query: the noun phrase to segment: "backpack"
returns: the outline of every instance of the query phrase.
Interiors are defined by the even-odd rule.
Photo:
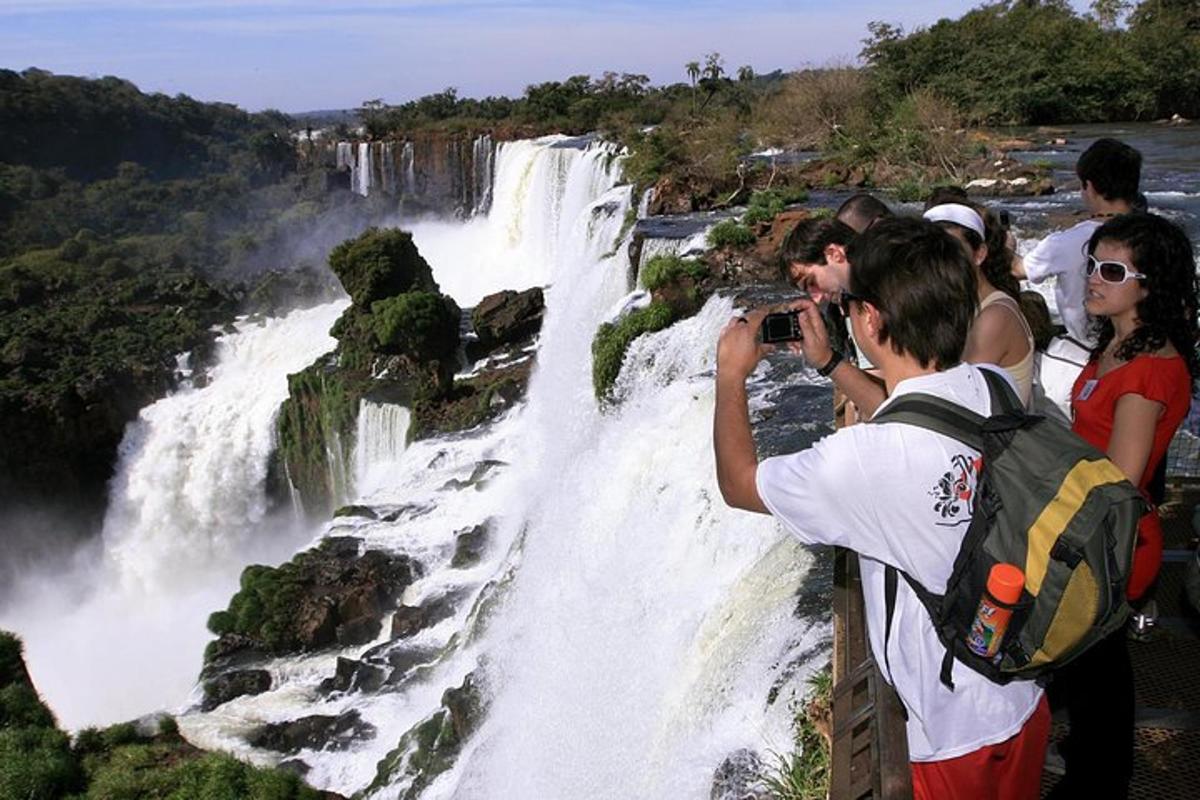
[[[1027,414],[1007,380],[992,370],[980,369],[988,386],[993,415],[985,418],[944,399],[922,394],[903,394],[873,418],[871,424],[895,422],[909,424],[947,435],[982,453],[982,466],[977,475],[975,510],[943,594],[934,594],[908,575],[888,565],[885,572],[886,633],[885,661],[899,575],[903,576],[928,611],[945,652],[940,678],[952,690],[951,669],[955,658],[999,685],[1015,679],[1042,679],[1123,625],[1130,612],[1125,593],[1140,519],[1147,507],[1140,493],[1111,461],[1073,432],[1039,415]],[[1025,573],[1025,588],[1017,602],[998,653],[991,659],[972,653],[966,642],[992,566],[1001,562],[1017,565]]]

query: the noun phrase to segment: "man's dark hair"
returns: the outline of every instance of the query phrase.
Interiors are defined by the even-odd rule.
[[[930,366],[943,370],[959,364],[977,307],[977,287],[974,268],[962,244],[941,226],[919,218],[896,217],[880,221],[855,239],[848,248],[850,293],[878,307],[882,317],[881,340],[890,343],[893,351],[915,357],[924,369]]]
[[[844,202],[838,209],[835,218],[847,225],[857,232],[864,231],[880,218],[890,217],[894,214],[889,207],[877,198],[867,193],[860,192],[853,195]]]
[[[1090,182],[1096,191],[1108,200],[1123,200],[1133,204],[1138,200],[1142,156],[1139,151],[1127,144],[1113,138],[1100,138],[1083,152],[1076,163],[1076,173],[1080,180]]]
[[[786,279],[789,263],[796,262],[811,264],[826,264],[825,250],[828,245],[835,244],[846,246],[856,237],[856,232],[846,224],[831,218],[807,218],[799,222],[785,237],[780,251],[781,269]]]

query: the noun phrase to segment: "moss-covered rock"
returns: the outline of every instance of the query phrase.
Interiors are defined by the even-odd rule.
[[[219,657],[225,661],[240,649],[251,648],[278,655],[288,653],[318,650],[339,642],[339,632],[344,631],[343,640],[353,632],[346,625],[361,631],[363,618],[373,619],[377,625],[385,612],[395,607],[405,588],[420,574],[420,566],[408,557],[371,551],[358,555],[356,545],[353,551],[335,544],[306,551],[277,568],[255,565],[245,568],[239,586],[227,609],[211,614],[207,626],[225,644],[206,651],[206,660],[213,665]]]
[[[359,236],[335,247],[330,253],[329,264],[355,304],[362,308],[369,308],[372,303],[400,294],[416,290],[437,292],[437,287],[428,264],[420,255],[410,233],[397,229],[371,228]]]
[[[593,365],[593,384],[597,398],[603,400],[607,397],[619,373],[625,353],[632,341],[642,334],[660,330],[670,325],[675,317],[669,304],[657,301],[627,314],[614,323],[603,323],[597,331],[592,345]]]
[[[403,735],[394,749],[380,762],[376,777],[366,791],[367,795],[382,788],[400,786],[404,787],[399,795],[400,800],[416,800],[435,778],[452,767],[466,740],[474,733],[485,710],[485,699],[475,673],[470,673],[459,687],[446,690],[442,697],[442,707]]]
[[[460,310],[454,301],[447,296],[425,291],[412,291],[374,302],[371,307],[371,323],[378,352],[406,356],[418,362],[452,358],[459,342]]]
[[[281,500],[294,487],[306,512],[321,519],[353,492],[345,463],[353,447],[359,405],[368,395],[412,407],[444,397],[451,389],[457,365],[461,311],[450,297],[439,294],[430,270],[405,231],[371,229],[355,239],[342,243],[331,254],[329,263],[354,301],[330,330],[339,343],[334,351],[299,373],[289,376],[289,395],[278,418],[278,447],[272,472],[272,493]]]

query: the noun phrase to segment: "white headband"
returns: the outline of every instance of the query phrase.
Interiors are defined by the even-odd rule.
[[[933,222],[952,222],[977,233],[981,239],[986,239],[984,223],[979,213],[965,205],[957,203],[946,203],[932,207],[923,213],[924,219]]]

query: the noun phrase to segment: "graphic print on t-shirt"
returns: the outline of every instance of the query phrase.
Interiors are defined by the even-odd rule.
[[[972,515],[972,500],[976,486],[977,477],[982,464],[982,457],[972,458],[963,454],[953,456],[950,468],[930,491],[929,495],[935,498],[934,509],[939,515],[941,519],[934,524],[944,527],[953,527],[970,522]]]

